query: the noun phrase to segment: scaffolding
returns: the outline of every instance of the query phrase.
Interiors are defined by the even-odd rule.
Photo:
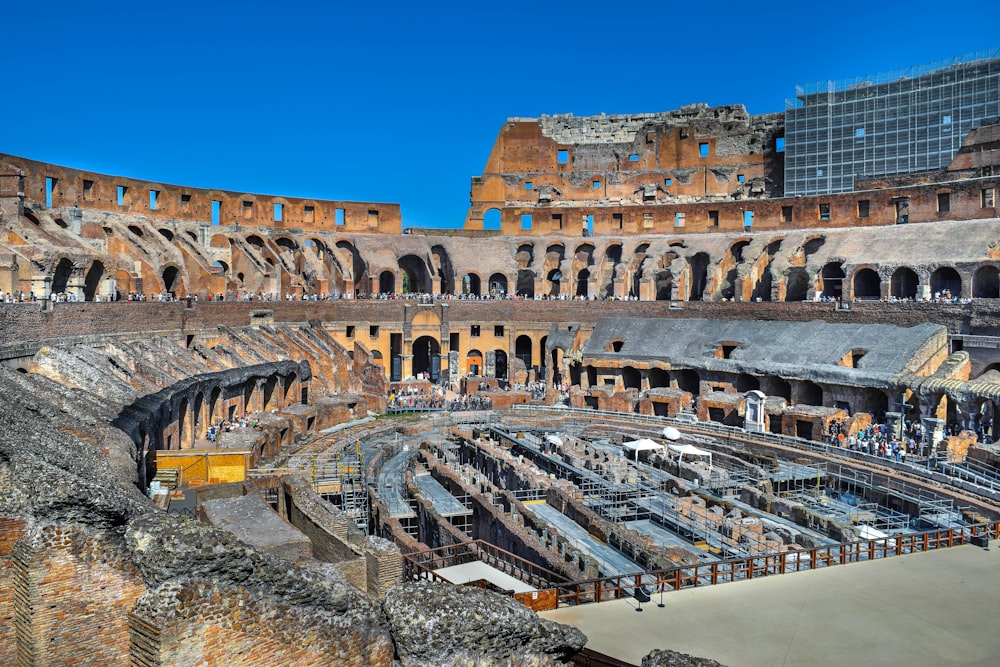
[[[310,482],[314,491],[349,516],[365,534],[369,534],[369,498],[365,474],[364,455],[359,439],[353,448],[345,448],[334,453],[324,452],[310,468]]]
[[[854,191],[856,178],[939,170],[949,165],[969,131],[1000,117],[1000,48],[946,61],[841,81],[828,81],[796,87],[796,98],[786,101],[785,122],[785,196],[791,196]]]

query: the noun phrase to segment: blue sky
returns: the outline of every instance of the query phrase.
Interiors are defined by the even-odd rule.
[[[991,2],[954,5],[939,2],[737,3],[615,3],[611,2],[459,3],[446,8],[418,2],[354,3],[71,2],[19,0],[4,7],[4,98],[0,106],[0,152],[85,169],[176,184],[290,196],[401,203],[405,226],[461,227],[468,204],[470,177],[480,174],[499,129],[507,117],[562,113],[579,115],[664,111],[689,103],[744,104],[753,114],[780,111],[797,84],[895,69],[999,47],[1000,5]]]

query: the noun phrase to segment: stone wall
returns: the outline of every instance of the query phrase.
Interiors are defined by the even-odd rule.
[[[170,185],[79,170],[8,155],[0,154],[0,161],[24,172],[24,198],[45,203],[48,186],[50,206],[65,206],[139,214],[153,218],[200,222],[207,225],[213,223],[213,207],[217,226],[242,225],[265,225],[276,229],[327,230],[362,232],[398,233],[402,230],[399,204],[315,200]],[[279,217],[274,206],[281,206]]]

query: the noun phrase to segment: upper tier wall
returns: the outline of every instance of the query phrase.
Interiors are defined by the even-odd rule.
[[[71,206],[123,213],[134,213],[154,217],[223,225],[236,224],[273,227],[277,229],[325,230],[397,234],[403,229],[399,204],[316,200],[246,193],[172,185],[78,170],[0,153],[0,161],[21,170],[24,177],[19,187],[25,199],[53,206]],[[0,184],[0,196],[14,196],[15,183],[6,176]]]

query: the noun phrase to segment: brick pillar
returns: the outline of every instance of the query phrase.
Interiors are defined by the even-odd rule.
[[[33,530],[18,541],[13,550],[11,577],[15,602],[16,662],[17,667],[36,667],[81,664],[106,665],[129,665],[128,613],[145,589],[140,574],[119,539],[79,526],[50,525]]]
[[[364,553],[367,564],[367,582],[366,591],[370,597],[377,600],[381,599],[389,588],[402,581],[403,573],[402,557],[399,547],[385,539],[378,537],[367,537],[363,547]]]

